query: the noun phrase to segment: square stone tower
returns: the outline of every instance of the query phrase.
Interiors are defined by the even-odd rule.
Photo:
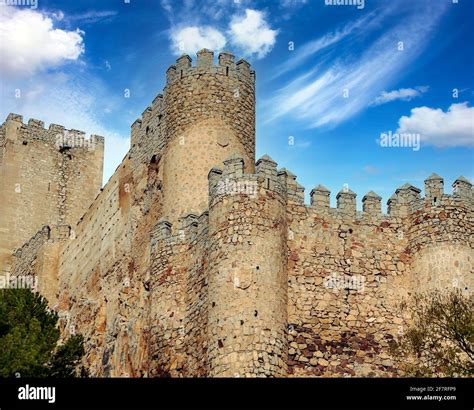
[[[52,124],[45,130],[43,121],[31,119],[24,125],[22,115],[10,114],[0,128],[0,275],[6,274],[10,268],[12,252],[24,243],[45,225],[74,225],[90,205],[101,189],[103,166],[104,138],[93,134],[89,139],[85,138],[85,133],[75,130],[66,130],[63,126]]]

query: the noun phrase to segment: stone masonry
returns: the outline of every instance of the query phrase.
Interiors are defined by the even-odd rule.
[[[382,214],[380,197],[371,191],[362,198],[362,211],[356,210],[356,194],[346,188],[337,194],[337,208],[330,208],[330,191],[320,184],[310,192],[311,204],[304,204],[304,189],[289,170],[281,168],[267,155],[255,161],[255,74],[246,60],[235,62],[232,53],[220,53],[215,66],[213,52],[201,49],[193,66],[190,56],[182,56],[167,71],[165,88],[132,126],[130,151],[99,194],[104,140],[93,135],[94,149],[77,143],[77,137],[57,144],[57,126],[51,125],[48,132],[37,119],[23,125],[21,116],[10,114],[0,129],[0,176],[2,196],[0,202],[0,271],[16,276],[35,275],[39,290],[59,313],[62,336],[81,332],[85,339],[86,354],[83,362],[93,376],[151,377],[162,376],[182,377],[397,376],[397,368],[387,351],[389,341],[405,330],[410,319],[401,315],[397,305],[404,298],[424,289],[457,287],[468,293],[473,287],[473,198],[471,182],[460,176],[453,184],[453,194],[444,194],[444,180],[435,173],[426,179],[424,191],[408,184],[401,186],[388,201],[388,214]]]

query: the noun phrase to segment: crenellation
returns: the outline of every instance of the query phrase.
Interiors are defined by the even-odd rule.
[[[408,183],[406,183],[397,189],[395,193],[397,197],[398,211],[399,215],[406,216],[416,207],[415,205],[419,203],[420,199],[420,194],[421,190]]]
[[[214,67],[214,52],[210,50],[206,49],[201,49],[201,50],[197,52],[196,67],[199,68],[210,68]]]
[[[244,171],[244,159],[240,157],[236,154],[230,155],[230,157],[223,161],[224,166],[223,173],[223,178],[242,178]]]
[[[187,70],[191,68],[192,66],[192,60],[190,56],[185,54],[184,54],[176,60],[176,71],[179,77],[181,78],[186,74]]]
[[[6,119],[6,121],[13,121],[21,123],[23,123],[23,116],[18,114],[13,113],[9,113]]]
[[[251,66],[249,62],[244,59],[240,59],[236,64],[236,69],[238,74],[240,78],[250,79],[251,77]]]
[[[167,69],[166,74],[166,81],[167,85],[171,83],[176,77],[176,66],[174,65],[172,65]]]
[[[163,94],[160,93],[154,98],[151,105],[154,112],[159,112],[160,114],[163,108]]]
[[[227,52],[223,51],[225,52],[220,52],[218,56],[218,65],[221,67],[225,68],[229,68],[229,72],[225,74],[229,74],[235,71],[235,57],[233,53]]]
[[[147,123],[149,122],[152,115],[152,107],[150,106],[143,111],[142,116],[142,122],[146,124]]]
[[[435,205],[439,202],[444,194],[444,179],[435,173],[433,173],[424,181],[425,187],[425,201],[430,204]]]
[[[28,122],[28,126],[31,127],[44,128],[44,121],[31,118],[30,118]]]
[[[310,193],[310,205],[314,207],[323,210],[327,210],[330,206],[330,190],[320,184],[314,188]]]
[[[64,126],[52,123],[49,126],[48,130],[52,133],[64,133],[65,129],[65,127]]]
[[[376,215],[381,215],[381,199],[382,199],[379,195],[372,191],[369,191],[362,199],[363,208],[363,212],[366,212],[367,214]]]
[[[456,179],[452,185],[454,195],[463,199],[469,200],[472,199],[472,183],[464,177],[460,175],[460,177]]]
[[[356,212],[356,194],[348,188],[344,188],[336,195],[337,205],[337,209],[340,213],[352,216],[355,216]]]

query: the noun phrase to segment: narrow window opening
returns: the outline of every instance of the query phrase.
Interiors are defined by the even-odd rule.
[[[181,69],[180,74],[181,80],[183,77],[183,69],[182,71]]]
[[[148,135],[150,129],[148,125],[146,128],[146,135]]]
[[[437,197],[434,197],[432,203],[433,205],[437,205]]]
[[[229,76],[229,68],[227,65],[226,70],[226,76]]]

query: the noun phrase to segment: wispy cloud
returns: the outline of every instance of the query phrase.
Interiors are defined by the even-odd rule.
[[[304,62],[318,53],[318,52],[338,43],[348,37],[356,33],[363,27],[367,30],[377,25],[389,9],[388,8],[383,12],[378,13],[372,12],[362,17],[353,22],[351,22],[340,28],[328,33],[321,37],[310,41],[295,49],[297,50],[291,52],[291,56],[282,64],[278,67],[272,77],[272,78],[276,78],[290,71],[301,67]]]
[[[368,107],[375,98],[384,90],[390,87],[401,75],[404,71],[425,48],[438,22],[446,8],[446,4],[440,3],[433,4],[424,3],[406,10],[388,7],[378,15],[379,22],[365,24],[363,19],[349,24],[339,32],[326,35],[303,46],[300,52],[283,64],[278,74],[301,67],[300,62],[311,58],[315,65],[322,62],[314,62],[322,49],[330,44],[338,45],[337,50],[327,60],[327,64],[315,71],[313,67],[299,75],[275,93],[273,97],[265,102],[264,106],[267,110],[268,122],[287,115],[306,122],[308,126],[313,128],[330,125],[335,125],[352,117]],[[380,25],[395,13],[404,13],[404,17],[393,26],[393,19],[382,27],[390,27],[381,33]],[[362,54],[354,53],[354,45],[363,50]],[[350,44],[341,44],[341,39],[350,38]],[[364,38],[364,48],[356,42]],[[423,11],[424,19],[420,19],[420,11]],[[367,34],[371,34],[369,43]]]
[[[91,10],[84,13],[67,15],[66,20],[70,22],[79,22],[84,24],[88,24],[95,23],[99,21],[110,20],[116,16],[119,12],[112,10],[103,10],[101,11]]]
[[[393,90],[388,92],[384,91],[373,101],[372,105],[376,106],[377,105],[381,105],[395,100],[410,101],[415,98],[420,97],[422,94],[427,92],[429,88],[428,86],[419,86],[414,88],[402,88],[397,90]]]

